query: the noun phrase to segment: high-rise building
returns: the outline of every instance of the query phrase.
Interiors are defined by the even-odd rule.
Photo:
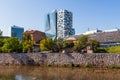
[[[57,37],[59,37],[64,38],[62,37],[73,35],[72,22],[73,17],[72,16],[72,12],[70,12],[66,10],[61,9],[61,11],[60,9],[57,13]]]
[[[57,37],[57,11],[55,10],[50,13],[48,13],[45,19],[46,20],[45,25],[45,32],[47,37],[50,37],[54,39]]]
[[[13,25],[12,27],[11,25],[11,36],[13,37],[17,37],[20,41],[22,39],[22,35],[24,31],[24,28],[16,26],[17,25]]]
[[[45,27],[45,32],[47,36],[48,37],[52,37],[53,39],[60,38],[58,37],[63,38],[67,36],[74,35],[75,33],[75,31],[72,27],[72,20],[73,16],[72,18],[72,12],[70,12],[66,10],[60,9],[62,10],[57,10],[59,11],[55,10],[52,12],[47,14],[46,18]]]

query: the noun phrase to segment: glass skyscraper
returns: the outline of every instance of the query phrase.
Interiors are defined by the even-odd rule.
[[[52,12],[47,14],[46,18],[45,27],[45,32],[48,38],[49,37],[50,37],[54,39],[59,38],[63,38],[67,36],[74,35],[75,33],[75,31],[72,27],[72,12],[70,12],[66,10],[60,9],[62,10],[57,10],[59,11],[55,10]]]
[[[50,13],[48,13],[45,19],[46,19],[45,26],[45,32],[47,37],[51,37],[52,39],[56,39],[57,35],[57,21],[56,23],[57,19],[57,11],[55,10]]]
[[[20,40],[22,40],[22,35],[24,31],[24,28],[13,25],[12,27],[11,25],[11,35],[12,37],[16,37]]]

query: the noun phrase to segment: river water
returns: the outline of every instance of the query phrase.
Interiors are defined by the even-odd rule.
[[[65,68],[49,67],[41,67],[35,66],[37,67],[33,66],[0,66],[0,80],[120,80],[120,69],[103,69],[85,68],[87,69],[83,68]]]

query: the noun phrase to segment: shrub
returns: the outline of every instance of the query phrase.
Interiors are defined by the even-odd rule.
[[[51,64],[47,64],[47,67],[51,67],[52,65]]]
[[[118,66],[112,65],[108,68],[113,69],[120,69],[120,67]]]
[[[108,53],[120,53],[120,46],[114,46],[110,47],[107,47],[106,50]]]
[[[40,41],[40,48],[42,51],[46,51],[53,50],[54,45],[54,41],[50,38],[47,38]]]
[[[64,64],[61,66],[66,67],[67,67],[67,64]]]
[[[84,68],[88,68],[89,67],[88,64],[84,64],[83,67]]]
[[[107,53],[107,52],[106,48],[97,48],[96,51],[96,53]]]
[[[110,47],[98,48],[97,48],[96,52],[99,53],[120,53],[120,46],[112,46]]]
[[[20,45],[20,40],[19,42],[18,38],[12,37],[9,38],[4,40],[4,44],[1,49],[3,53],[4,52],[7,53],[12,52],[16,52],[23,51],[20,49],[22,49]]]

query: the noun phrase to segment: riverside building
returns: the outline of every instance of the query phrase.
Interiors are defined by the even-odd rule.
[[[90,34],[90,39],[94,39],[98,41],[99,43],[100,41],[100,45],[101,47],[114,46],[120,46],[120,30],[118,29],[114,29],[110,30],[104,30],[106,31],[96,33]]]

